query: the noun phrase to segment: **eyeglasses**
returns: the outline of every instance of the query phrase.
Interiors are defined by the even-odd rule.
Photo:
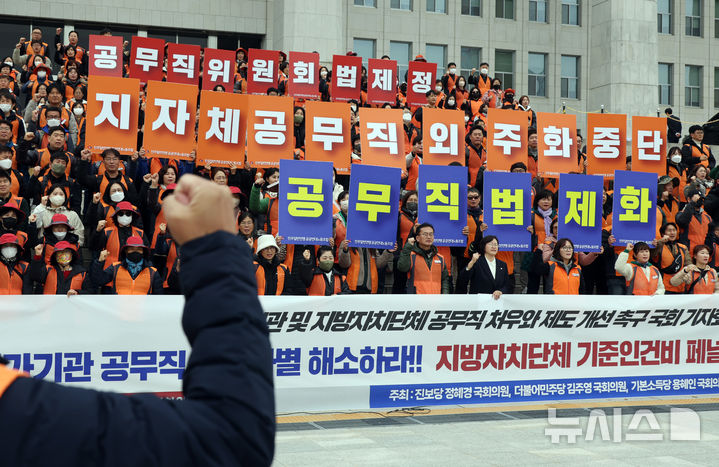
[[[433,237],[434,235],[434,233],[432,232],[424,232],[417,235],[427,237]]]
[[[478,200],[479,198],[479,196],[468,196],[468,200]]]
[[[573,251],[573,247],[570,245],[566,245],[562,247],[561,246],[561,250],[569,251]]]

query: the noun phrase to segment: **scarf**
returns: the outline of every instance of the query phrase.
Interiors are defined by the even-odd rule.
[[[544,219],[544,223],[545,231],[546,236],[551,236],[551,231],[552,215],[554,209],[550,208],[546,211],[538,207],[537,208],[537,212],[542,215]]]
[[[143,269],[144,259],[136,263],[131,261],[128,259],[126,259],[126,263],[128,271],[133,279],[134,280],[139,274],[142,270]]]

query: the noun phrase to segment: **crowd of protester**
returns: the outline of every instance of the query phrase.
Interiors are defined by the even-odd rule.
[[[279,169],[256,170],[248,165],[226,168],[168,159],[146,158],[142,145],[144,103],[140,109],[140,126],[136,153],[126,156],[111,148],[95,155],[84,145],[87,85],[87,52],[79,45],[77,32],[69,32],[69,43],[63,43],[61,28],[51,46],[36,28],[29,39],[22,38],[0,64],[0,268],[0,294],[68,294],[89,293],[144,294],[177,294],[182,290],[178,278],[181,260],[163,216],[162,205],[180,177],[191,172],[228,186],[235,199],[238,233],[254,251],[259,295],[311,295],[395,293],[490,293],[496,298],[506,293],[594,294],[716,293],[719,289],[719,187],[715,184],[719,171],[710,147],[702,143],[703,127],[692,125],[680,145],[668,148],[666,174],[658,178],[657,235],[653,242],[617,247],[612,231],[612,183],[607,180],[603,197],[603,246],[600,253],[576,252],[572,240],[557,237],[557,180],[538,176],[536,116],[528,97],[503,86],[501,79],[490,77],[490,63],[461,77],[454,62],[427,94],[427,107],[464,110],[466,126],[465,155],[469,174],[465,247],[435,247],[433,225],[417,222],[417,172],[423,156],[421,127],[422,109],[406,106],[406,81],[397,86],[396,103],[384,105],[403,109],[407,168],[404,172],[396,246],[385,250],[349,247],[346,235],[349,176],[335,176],[333,240],[330,245],[285,245],[278,233]],[[484,234],[482,184],[486,161],[487,109],[504,108],[526,113],[529,125],[527,161],[513,165],[512,172],[531,172],[533,179],[532,252],[500,251],[498,238]],[[367,75],[363,67],[361,100],[352,102],[352,162],[361,162],[362,151],[358,129],[358,109],[366,103]],[[294,114],[295,158],[303,159],[305,132],[303,101],[297,101]],[[237,49],[234,91],[246,92],[247,52]],[[321,100],[331,100],[331,70],[322,66],[318,72]],[[577,173],[586,173],[587,162],[582,137],[577,136]],[[681,135],[681,123],[669,110],[669,142],[677,142]],[[272,95],[286,94],[287,67],[283,61],[277,86],[267,92]]]

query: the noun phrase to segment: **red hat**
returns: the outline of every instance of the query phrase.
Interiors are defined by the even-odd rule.
[[[357,53],[352,51],[348,51],[346,54],[346,56],[357,56]]]
[[[115,209],[115,213],[119,212],[120,211],[130,211],[134,214],[138,214],[134,207],[130,202],[126,201],[121,201],[116,205]]]
[[[424,55],[419,54],[415,56],[414,61],[417,61],[426,62],[426,59],[422,56]]]
[[[126,242],[122,247],[121,251],[123,251],[128,247],[140,247],[146,250],[147,251],[149,251],[148,247],[145,245],[143,239],[139,236],[134,235],[129,237],[126,241]]]
[[[512,88],[509,88],[505,90],[505,94],[512,94],[516,95],[515,89],[514,91]]]
[[[242,47],[241,47],[237,49],[236,50],[236,54],[239,50],[240,51],[244,52],[246,59],[248,54],[246,49]]]
[[[242,195],[242,191],[238,187],[234,186],[229,186],[229,188],[231,192],[233,195],[238,195],[236,194]]]
[[[56,243],[53,250],[58,251],[59,251],[67,249],[73,250],[71,251],[76,252],[78,251],[78,247],[76,245],[66,241],[61,241],[57,243]]]
[[[15,234],[9,233],[7,233],[0,236],[0,245],[13,244],[20,246],[20,244],[18,238]]]
[[[281,61],[287,61],[287,56],[285,52],[279,51],[280,57],[281,57]]]
[[[18,223],[20,223],[24,220],[26,216],[25,212],[21,209],[9,203],[7,203],[1,206],[0,207],[0,213],[7,209],[10,210],[14,211],[18,217]]]
[[[72,229],[72,227],[69,223],[67,216],[63,214],[58,213],[58,214],[53,215],[51,221],[50,226],[60,225],[64,225],[68,227],[70,229]]]

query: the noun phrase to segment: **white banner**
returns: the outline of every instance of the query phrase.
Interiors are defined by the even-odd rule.
[[[506,295],[496,302],[487,295],[414,296],[410,295],[346,295],[330,297],[261,297],[271,332],[278,412],[313,411],[439,405],[706,394],[719,393],[719,342],[716,331],[719,324],[719,301],[715,295],[638,297],[624,296],[554,296]],[[182,297],[84,296],[4,297],[0,309],[0,351],[14,366],[51,381],[125,393],[156,393],[165,397],[180,397],[182,372],[191,352],[180,327]]]

